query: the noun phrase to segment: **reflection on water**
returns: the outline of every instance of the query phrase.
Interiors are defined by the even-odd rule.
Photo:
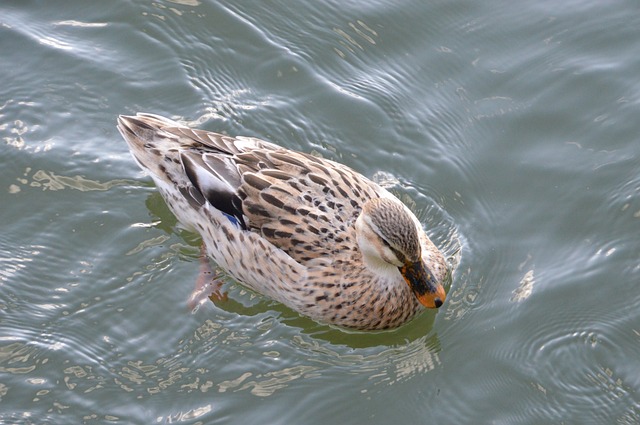
[[[528,270],[520,282],[519,286],[512,293],[511,301],[518,302],[522,301],[528,298],[532,293],[535,282],[533,270]]]
[[[310,338],[299,335],[293,338],[292,344],[306,351],[310,362],[321,364],[325,366],[336,366],[350,374],[364,374],[369,382],[377,384],[383,383],[392,384],[408,379],[417,374],[422,374],[434,369],[440,362],[436,337],[422,337],[411,342],[391,347],[380,347],[376,349],[353,349],[346,351],[340,346],[331,346]]]
[[[252,333],[242,334],[207,318],[195,331],[192,336],[181,342],[179,348],[169,357],[161,357],[154,360],[127,360],[124,364],[109,369],[109,373],[105,375],[86,365],[69,366],[63,369],[65,387],[86,393],[104,388],[106,380],[114,382],[124,391],[136,393],[138,397],[157,395],[175,386],[178,392],[205,392],[213,390],[219,393],[247,391],[259,397],[267,397],[287,387],[293,382],[300,379],[311,380],[322,377],[327,371],[336,368],[350,375],[363,375],[367,381],[375,385],[382,384],[390,385],[433,370],[440,362],[436,348],[424,338],[391,348],[355,350],[339,346],[332,347],[302,334],[294,336],[289,343],[280,344],[279,350],[260,350],[259,345],[252,342]],[[263,360],[255,360],[240,368],[236,377],[210,367],[193,366],[189,359],[194,352],[203,354],[207,349],[215,350],[219,346],[242,347],[238,354],[245,350],[258,349]],[[304,359],[304,363],[293,366],[278,367],[282,350],[288,351],[293,350],[298,351],[297,357]],[[18,353],[20,360],[29,360],[22,352],[23,348],[14,345],[10,347]],[[35,365],[23,369],[21,373],[31,372],[35,369]]]
[[[63,337],[68,341],[47,346],[40,344],[41,336],[34,334],[31,342],[9,341],[0,344],[0,373],[25,376],[29,391],[8,383],[0,386],[0,397],[15,402],[16,398],[31,394],[21,404],[26,410],[21,414],[39,416],[38,412],[61,413],[70,408],[78,396],[91,399],[107,397],[117,388],[137,400],[169,394],[211,394],[211,403],[186,410],[165,410],[166,420],[180,418],[197,418],[213,410],[221,395],[225,393],[247,393],[260,398],[269,397],[301,380],[307,385],[322,385],[333,380],[331,375],[337,372],[343,376],[362,376],[366,385],[360,389],[364,393],[379,385],[392,385],[424,374],[434,369],[441,362],[433,339],[420,338],[404,345],[386,348],[355,349],[323,343],[303,334],[294,335],[287,341],[274,342],[269,335],[273,329],[239,331],[213,319],[205,319],[190,336],[179,342],[177,350],[165,356],[133,358],[126,345],[121,346],[105,336],[102,341],[84,349],[86,360],[78,364],[73,351],[82,342],[70,340],[71,336]],[[116,421],[125,419],[116,408],[106,411],[99,408],[95,411],[86,410],[82,417],[92,419],[107,418]],[[246,360],[226,371],[215,362],[230,355]],[[293,366],[286,360],[293,351],[300,362]]]
[[[348,423],[639,424],[640,418],[639,361],[640,185],[637,105],[640,26],[632,3],[560,2],[226,2],[183,0],[148,2],[69,2],[0,2],[0,50],[4,64],[0,89],[0,190],[6,191],[0,209],[0,421],[4,423]],[[454,272],[445,305],[392,332],[348,332],[318,324],[227,279],[228,300],[190,310],[186,305],[198,272],[199,237],[180,228],[148,178],[142,178],[114,126],[118,113],[155,112],[215,131],[260,137],[343,162],[388,187],[414,210],[431,238],[444,251]]]
[[[36,349],[19,342],[14,342],[7,345],[0,345],[0,372],[4,372],[14,374],[26,374],[34,371],[39,364],[46,364],[48,360],[47,358],[42,359],[38,358]],[[32,379],[30,383],[43,383],[43,381]]]
[[[376,43],[375,38],[379,37],[375,31],[360,20],[359,20],[354,23],[350,21],[345,28],[333,28],[333,31],[342,38],[338,42],[341,47],[333,47],[334,51],[342,58],[346,58],[348,52],[352,54],[355,53],[355,49],[364,50],[363,43],[365,42],[375,46]]]
[[[456,284],[447,295],[447,308],[444,312],[444,320],[458,321],[473,309],[477,302],[479,293],[482,291],[486,283],[484,278],[480,277],[472,278],[473,274],[471,269],[459,270],[456,279]]]
[[[241,391],[248,390],[251,394],[261,397],[265,397],[273,395],[276,391],[287,387],[288,384],[298,379],[311,379],[318,376],[316,372],[319,368],[312,366],[296,366],[292,367],[257,375],[250,380],[252,373],[248,372],[233,380],[220,382],[218,390],[221,393],[229,390],[234,391]]]
[[[116,179],[105,182],[101,182],[94,180],[88,179],[82,176],[65,176],[56,174],[50,171],[40,170],[35,171],[31,176],[31,181],[29,181],[28,176],[32,169],[27,168],[24,173],[24,177],[17,179],[22,185],[54,191],[69,188],[81,191],[105,191],[117,186],[137,185],[137,182],[129,180]],[[20,191],[20,186],[14,185],[10,186],[13,188],[12,193],[16,193]]]
[[[4,122],[0,123],[0,131],[6,132],[8,135],[3,137],[4,142],[8,145],[16,149],[21,150],[29,149],[34,153],[45,152],[51,149],[52,145],[48,143],[34,147],[28,146],[23,136],[30,131],[29,127],[24,121],[17,119],[12,122]],[[11,100],[7,100],[4,105],[0,106],[0,117],[4,116],[3,110],[9,105],[16,103],[16,106],[34,106],[29,104],[29,102],[16,102]]]

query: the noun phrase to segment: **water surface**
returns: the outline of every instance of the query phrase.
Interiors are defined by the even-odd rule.
[[[640,238],[640,82],[640,12],[634,2],[484,2],[458,1],[292,2],[135,1],[46,3],[22,0],[0,4],[0,106],[2,217],[0,240],[0,423],[245,423],[632,424],[640,422]],[[166,115],[209,130],[258,137],[343,162],[389,187],[416,212],[435,241],[450,257],[455,269],[446,304],[391,332],[357,333],[328,328],[228,281],[229,302],[189,310],[186,303],[198,274],[198,238],[178,225],[149,180],[137,167],[115,128],[116,116],[141,111]]]

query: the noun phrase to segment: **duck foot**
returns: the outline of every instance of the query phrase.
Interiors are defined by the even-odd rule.
[[[203,243],[201,247],[201,254],[199,260],[199,274],[195,284],[195,287],[188,300],[187,304],[189,309],[195,312],[199,306],[206,302],[208,299],[215,303],[220,302],[225,302],[228,298],[227,293],[222,290],[224,283],[224,273],[219,269],[213,270],[206,255],[206,249]]]

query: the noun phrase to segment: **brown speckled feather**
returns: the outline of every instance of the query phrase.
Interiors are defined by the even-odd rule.
[[[200,233],[210,256],[240,282],[317,320],[357,329],[381,329],[400,326],[423,308],[418,300],[424,294],[436,300],[436,308],[443,303],[444,293],[440,284],[446,273],[444,258],[427,237],[414,215],[391,194],[352,169],[332,161],[293,151],[255,138],[233,137],[188,128],[174,121],[150,114],[139,114],[134,117],[120,117],[118,127],[140,166],[149,171],[164,198],[179,220]],[[430,286],[420,287],[424,278]]]
[[[261,151],[257,154],[239,154],[242,183],[238,190],[243,206],[243,211],[249,219],[249,226],[257,230],[268,240],[298,261],[303,263],[313,258],[334,255],[342,250],[339,245],[344,242],[353,243],[355,222],[368,198],[379,196],[362,177],[336,163],[304,154],[278,151],[267,152]],[[265,164],[264,168],[257,168],[258,163]]]

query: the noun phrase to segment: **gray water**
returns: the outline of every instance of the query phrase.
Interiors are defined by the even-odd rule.
[[[226,424],[638,424],[640,416],[640,7],[633,1],[491,1],[219,2],[210,0],[138,1],[57,1],[4,0],[0,5],[0,191],[0,424],[151,423]],[[316,323],[229,281],[229,301],[189,310],[187,301],[198,275],[199,238],[179,227],[150,181],[137,167],[115,128],[116,116],[139,111],[166,115],[206,129],[261,138],[343,162],[388,187],[410,205],[455,268],[446,304],[395,331],[376,333],[345,332]]]

